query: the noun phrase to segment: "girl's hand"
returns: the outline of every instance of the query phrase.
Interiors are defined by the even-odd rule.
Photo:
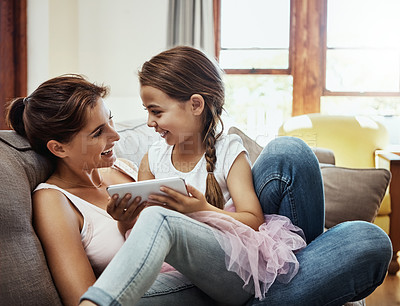
[[[168,195],[164,195],[154,194],[149,196],[149,200],[151,200],[159,202],[164,203],[167,207],[182,213],[189,213],[193,212],[206,210],[210,210],[211,204],[208,203],[204,195],[199,191],[192,186],[187,185],[187,189],[190,195],[185,195],[178,192],[170,188],[166,187],[161,187],[160,190]]]

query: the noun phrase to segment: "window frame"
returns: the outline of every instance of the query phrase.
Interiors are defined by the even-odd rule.
[[[324,6],[324,10],[322,13],[322,20],[321,18],[322,25],[324,29],[323,42],[322,48],[323,46],[322,69],[323,85],[322,92],[322,96],[347,96],[366,97],[364,96],[371,97],[393,97],[400,96],[400,87],[398,92],[388,92],[382,91],[378,92],[370,91],[361,92],[357,91],[331,91],[326,88],[326,69],[327,53],[328,49],[327,44],[327,35],[328,37],[327,29],[328,9],[327,11],[328,4],[328,0],[322,0],[325,2]]]
[[[225,73],[230,74],[247,74],[251,75],[258,74],[281,75],[291,75],[292,69],[291,70],[293,58],[292,57],[293,39],[292,22],[292,18],[290,17],[290,24],[289,27],[290,31],[289,35],[288,64],[288,68],[259,69],[258,68],[244,69],[224,69]],[[214,0],[214,12],[215,38],[215,55],[218,61],[220,56],[221,46],[221,30],[220,32],[221,24],[221,0]],[[290,0],[290,16],[292,16],[292,12],[293,4],[294,0]]]

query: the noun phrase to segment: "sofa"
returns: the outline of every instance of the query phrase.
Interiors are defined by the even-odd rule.
[[[32,151],[26,139],[17,135],[14,131],[2,130],[0,134],[0,149],[2,156],[0,163],[0,180],[2,188],[0,190],[0,234],[1,238],[0,257],[0,305],[62,305],[47,265],[43,250],[32,225],[32,206],[31,193],[37,184],[46,180],[53,170],[53,165],[49,160]],[[323,163],[322,167],[327,170],[325,174],[326,180],[330,182],[331,186],[327,188],[327,203],[332,198],[332,213],[327,213],[327,217],[331,216],[331,226],[336,223],[351,219],[363,219],[371,222],[375,217],[385,190],[390,178],[390,173],[386,170],[377,170],[373,173],[369,170],[361,177],[369,176],[369,184],[379,182],[374,195],[365,200],[364,207],[361,212],[356,209],[354,203],[346,204],[341,203],[339,208],[334,207],[340,199],[335,199],[336,188],[335,181],[338,177],[338,173],[335,173],[334,158],[332,152],[328,150],[322,150],[320,157]],[[129,159],[138,163],[151,143],[157,140],[161,137],[141,122],[131,121],[115,125],[122,138],[115,147],[117,156]],[[240,131],[233,128],[228,132],[240,134],[251,155],[253,161],[262,148]],[[340,209],[350,209],[345,206],[353,206],[352,213],[341,214]],[[353,181],[352,170],[348,173],[340,173],[340,169],[335,169],[339,171],[339,177],[350,175]],[[369,206],[368,214],[364,208]],[[364,188],[372,188],[370,185]]]
[[[326,115],[318,113],[304,115],[291,117],[280,127],[278,135],[283,136],[292,136],[297,137],[303,140],[312,147],[322,147],[333,151],[336,159],[336,165],[341,167],[358,168],[385,168],[392,172],[392,180],[383,200],[374,223],[379,226],[390,236],[393,246],[393,258],[388,272],[395,275],[399,268],[397,253],[400,249],[400,156],[393,153],[388,150],[389,144],[389,137],[388,132],[384,125],[378,121],[366,116],[334,115]]]

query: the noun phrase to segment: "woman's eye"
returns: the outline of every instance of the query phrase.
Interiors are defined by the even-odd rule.
[[[93,138],[99,137],[103,132],[103,129],[101,128],[97,130],[95,134],[93,134]]]

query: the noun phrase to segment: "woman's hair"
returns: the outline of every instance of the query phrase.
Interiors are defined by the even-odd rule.
[[[82,75],[64,75],[53,78],[43,83],[30,95],[24,98],[17,98],[10,102],[7,108],[6,115],[6,123],[19,134],[27,138],[32,148],[37,152],[44,155],[52,157],[53,156],[47,148],[47,142],[50,140],[56,140],[62,143],[68,143],[76,133],[78,133],[86,124],[87,109],[95,107],[99,97],[105,97],[108,92],[108,88],[103,86],[98,86],[87,81]]]
[[[221,189],[213,173],[217,157],[216,156],[215,143],[222,133],[223,129],[223,125],[221,118],[224,102],[224,85],[222,79],[222,72],[216,63],[211,60],[202,52],[191,47],[182,46],[178,46],[163,52],[155,56],[143,64],[142,69],[139,73],[140,86],[150,86],[158,89],[172,98],[179,101],[184,102],[189,101],[193,94],[200,94],[203,98],[205,102],[205,111],[203,117],[203,128],[202,135],[206,150],[205,155],[207,166],[206,198],[208,202],[220,208],[223,208],[224,200]],[[217,134],[217,129],[219,122],[222,127],[221,131]]]

